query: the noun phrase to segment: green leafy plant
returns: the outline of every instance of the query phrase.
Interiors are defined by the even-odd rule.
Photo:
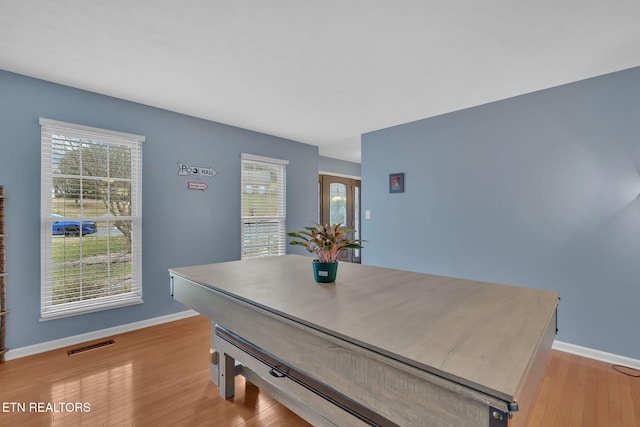
[[[291,245],[300,245],[305,247],[308,252],[314,253],[319,262],[335,262],[340,252],[345,249],[362,249],[361,240],[348,239],[349,233],[353,233],[356,230],[342,228],[342,224],[322,225],[317,223],[312,227],[306,227],[302,231],[286,233],[289,236],[296,239],[290,242]]]

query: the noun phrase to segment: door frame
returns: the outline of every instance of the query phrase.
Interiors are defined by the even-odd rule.
[[[355,196],[355,188],[359,188],[358,197],[359,195],[358,206],[361,207],[361,182],[359,178],[350,177],[321,172],[318,176],[319,194],[319,223],[328,225],[330,216],[330,183],[335,182],[347,185],[347,224],[342,224],[347,228],[352,229],[356,229]],[[361,263],[361,256],[360,251],[356,251],[352,249],[347,249],[341,253],[339,260],[357,263]],[[361,238],[362,225],[361,218],[361,208],[358,212],[357,224],[360,225],[359,233]]]

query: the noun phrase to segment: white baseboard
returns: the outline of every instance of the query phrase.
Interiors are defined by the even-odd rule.
[[[176,313],[127,324],[95,331],[54,340],[32,345],[9,350],[5,355],[5,360],[11,360],[61,348],[103,338],[148,327],[199,315],[199,313],[193,310],[188,310]]]
[[[589,348],[576,345],[555,340],[552,346],[553,349],[569,353],[604,362],[614,365],[620,365],[635,369],[640,371],[640,360]]]

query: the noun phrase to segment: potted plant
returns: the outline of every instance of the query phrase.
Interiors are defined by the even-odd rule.
[[[355,231],[351,229],[343,228],[342,224],[322,225],[317,223],[312,227],[307,227],[303,230],[298,232],[289,232],[287,235],[296,239],[290,242],[291,245],[300,245],[305,247],[307,251],[315,254],[316,259],[312,262],[315,281],[326,283],[335,281],[338,263],[337,259],[340,252],[346,249],[361,249],[361,240],[349,239],[348,235]]]

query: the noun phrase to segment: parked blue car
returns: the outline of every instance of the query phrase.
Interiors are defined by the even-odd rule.
[[[77,221],[65,221],[63,216],[56,213],[52,214],[53,219],[52,226],[52,234],[54,235],[77,236],[97,233],[97,226],[95,222],[91,221],[85,221],[81,223]]]

